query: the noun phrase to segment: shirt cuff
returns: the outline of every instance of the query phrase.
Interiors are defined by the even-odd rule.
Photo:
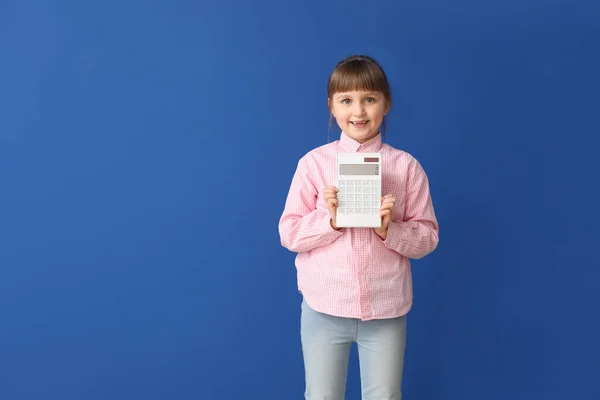
[[[390,221],[387,230],[386,240],[382,240],[378,235],[379,240],[381,240],[386,247],[394,250],[398,248],[400,244],[400,223]]]
[[[331,218],[328,212],[324,217],[321,222],[321,232],[328,233],[339,234],[339,235],[343,234],[341,229],[337,230],[333,229],[332,225],[331,224]]]

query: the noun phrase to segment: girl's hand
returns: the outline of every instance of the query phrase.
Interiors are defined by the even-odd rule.
[[[382,204],[380,214],[382,221],[381,228],[375,229],[375,231],[384,241],[387,237],[387,232],[389,224],[391,220],[396,199],[393,195],[389,194],[381,198]]]
[[[338,230],[336,223],[336,212],[338,204],[337,194],[338,190],[336,187],[330,186],[322,189],[324,200],[327,206],[331,220],[330,221],[331,227],[336,230]]]

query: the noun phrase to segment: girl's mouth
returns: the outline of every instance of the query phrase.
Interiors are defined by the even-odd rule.
[[[351,121],[350,123],[358,128],[364,127],[369,121],[368,120],[364,120],[362,121]]]

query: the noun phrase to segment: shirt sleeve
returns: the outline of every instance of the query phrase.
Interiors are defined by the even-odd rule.
[[[305,155],[299,162],[290,187],[284,210],[279,222],[279,232],[282,245],[289,250],[295,252],[307,252],[318,247],[328,245],[344,234],[340,231],[334,230],[331,226],[329,212],[325,209],[316,209],[319,194],[319,190],[311,176],[308,159]]]
[[[409,164],[406,185],[406,205],[403,217],[394,219],[389,224],[386,240],[383,242],[385,246],[408,258],[419,259],[427,255],[437,247],[439,240],[439,228],[434,211],[430,193],[428,179],[422,167],[414,157]]]

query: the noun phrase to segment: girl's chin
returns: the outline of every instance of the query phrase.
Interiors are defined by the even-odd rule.
[[[369,140],[376,136],[378,132],[377,131],[371,132],[361,129],[352,129],[352,127],[350,127],[349,132],[347,132],[348,136],[349,136],[353,139],[359,142],[364,142]]]

